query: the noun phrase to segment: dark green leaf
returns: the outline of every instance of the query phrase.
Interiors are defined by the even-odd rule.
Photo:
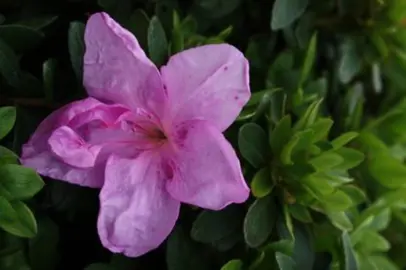
[[[23,53],[38,46],[44,37],[43,33],[40,32],[32,28],[23,25],[14,25],[0,25],[0,35],[3,40],[17,53]]]
[[[17,164],[18,160],[18,156],[15,153],[8,149],[2,146],[0,146],[0,166],[6,164]]]
[[[54,93],[56,71],[57,63],[56,59],[49,59],[43,63],[43,76],[44,88],[45,96],[49,103],[53,101]]]
[[[140,45],[144,50],[148,50],[148,29],[150,22],[150,20],[147,14],[141,9],[137,9],[131,14],[127,28],[130,32],[132,32],[137,39]]]
[[[263,244],[264,244],[270,235],[274,227],[276,218],[275,207],[272,197],[268,196],[263,198],[257,199],[250,207],[245,218],[244,223],[244,237],[247,244],[252,247],[258,247]]]
[[[271,26],[272,30],[276,30],[280,29],[285,28],[291,24],[303,14],[308,4],[308,0],[276,0],[273,6],[271,18]]]
[[[154,16],[150,21],[147,38],[148,42],[148,50],[150,58],[154,63],[158,66],[162,65],[165,61],[167,57],[168,49],[168,43],[166,35],[163,27],[161,23],[158,18],[159,17]]]
[[[34,237],[37,232],[37,225],[33,214],[29,208],[23,203],[19,201],[8,202],[5,198],[0,196],[0,209],[3,209],[0,213],[0,227],[6,231],[14,235],[22,237]]]
[[[193,224],[191,232],[191,238],[199,242],[208,243],[218,245],[223,241],[230,241],[230,236],[234,240],[231,244],[235,244],[239,239],[238,234],[242,226],[243,220],[243,214],[238,206],[232,205],[220,211],[214,211],[206,210],[201,213],[197,218]]]
[[[301,77],[300,78],[299,87],[301,87],[306,80],[307,80],[312,68],[315,61],[317,45],[317,35],[315,32],[312,37],[309,44],[306,54],[302,69]]]
[[[359,55],[357,51],[357,45],[354,40],[348,39],[341,45],[341,55],[338,68],[338,73],[341,83],[348,83],[357,75],[361,68],[362,60]]]
[[[85,268],[85,270],[115,270],[115,268],[107,264],[101,263],[94,263],[90,265]]]
[[[238,143],[240,151],[243,157],[252,165],[257,168],[259,168],[266,164],[268,155],[268,143],[266,134],[264,130],[258,125],[254,123],[247,123],[240,128],[238,138]]]
[[[19,60],[17,56],[11,48],[1,39],[0,40],[0,74],[6,81],[9,85],[16,88],[20,87],[21,84],[20,79],[21,75],[21,71],[19,65]]]
[[[0,123],[1,121],[0,130],[0,140],[6,136],[12,129],[15,123],[16,119],[16,108],[14,107],[1,107],[0,110]]]
[[[201,1],[196,1],[198,2],[198,6],[203,10],[200,11],[209,17],[216,18],[217,18],[225,16],[230,13],[234,11],[240,4],[243,1],[239,0],[199,0]]]
[[[290,214],[295,218],[298,220],[300,220],[302,222],[308,223],[312,222],[312,218],[308,209],[304,206],[296,203],[288,206]]]
[[[8,198],[19,199],[26,199],[31,197],[41,190],[44,184],[42,180],[34,170],[17,165],[13,164],[9,164],[5,165],[0,165],[0,175],[2,176],[0,180],[0,194]]]
[[[83,59],[85,51],[84,37],[85,25],[80,22],[71,22],[69,27],[68,38],[68,44],[71,63],[77,79],[80,85],[82,85],[83,69]]]

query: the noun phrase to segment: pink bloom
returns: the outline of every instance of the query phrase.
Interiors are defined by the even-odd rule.
[[[134,257],[139,256],[159,246],[172,230],[178,217],[181,202],[217,211],[232,203],[242,203],[249,197],[249,190],[243,178],[239,161],[232,147],[221,133],[235,120],[250,96],[248,68],[248,62],[236,48],[225,44],[204,46],[187,50],[173,56],[159,71],[143,52],[134,36],[120,26],[105,13],[99,13],[90,17],[85,33],[86,52],[84,58],[84,84],[90,97],[67,105],[52,114],[43,121],[23,149],[22,163],[37,170],[40,174],[84,186],[100,188],[100,211],[98,221],[98,232],[103,245],[111,251]]]

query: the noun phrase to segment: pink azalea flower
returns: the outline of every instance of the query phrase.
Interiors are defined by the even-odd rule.
[[[239,161],[232,147],[221,134],[236,118],[250,96],[248,63],[241,52],[227,44],[209,45],[187,50],[173,56],[159,71],[144,53],[135,37],[104,13],[97,13],[90,17],[85,32],[86,52],[84,58],[84,84],[90,97],[67,105],[52,114],[42,122],[23,149],[21,161],[26,166],[36,169],[40,174],[83,186],[100,188],[100,210],[97,227],[102,244],[111,251],[133,257],[141,255],[159,246],[170,233],[178,217],[181,202],[212,210],[219,210],[232,203],[242,203],[249,197],[249,190],[243,178]]]

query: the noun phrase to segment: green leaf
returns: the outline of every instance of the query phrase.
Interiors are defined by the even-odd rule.
[[[2,146],[0,146],[0,166],[6,164],[17,164],[18,162],[18,157],[15,153],[8,149]]]
[[[347,270],[356,270],[358,269],[358,265],[356,259],[354,250],[352,246],[350,238],[347,232],[345,231],[344,231],[341,236],[342,245],[344,257],[344,269]]]
[[[245,218],[244,223],[244,237],[247,244],[251,247],[258,247],[265,243],[272,231],[275,224],[276,217],[275,212],[275,206],[272,197],[268,196],[263,198],[257,199],[250,207]]]
[[[191,237],[196,241],[216,245],[220,245],[225,244],[227,248],[234,245],[239,239],[239,235],[243,222],[244,214],[238,206],[232,205],[220,211],[216,211],[204,210],[196,219],[193,224],[191,232]]]
[[[38,46],[44,37],[44,34],[32,28],[22,25],[15,24],[13,25],[0,25],[0,35],[3,40],[18,54],[23,53]]]
[[[316,195],[318,197],[316,198],[321,198],[334,192],[334,189],[325,178],[320,177],[319,178],[317,174],[313,174],[303,178],[302,180],[302,184],[312,191],[312,193]]]
[[[29,242],[29,252],[28,254],[32,270],[54,270],[58,261],[59,257],[58,251],[59,233],[57,225],[49,218],[43,217],[38,220],[38,234],[33,238]]]
[[[367,253],[378,252],[384,252],[389,250],[390,248],[390,243],[382,236],[378,233],[374,231],[370,230],[366,230],[361,233],[362,235],[360,241],[356,244],[356,248],[358,251],[358,249],[362,250]]]
[[[331,119],[327,118],[324,118],[317,120],[314,124],[309,127],[309,128],[314,131],[314,133],[312,141],[314,143],[322,140],[327,138],[329,132],[334,122]]]
[[[269,166],[258,171],[255,175],[251,183],[251,191],[254,196],[258,198],[261,198],[266,196],[271,193],[272,189],[273,189],[273,185],[269,168]]]
[[[291,119],[290,115],[286,115],[279,121],[275,127],[275,128],[270,134],[270,139],[269,139],[271,147],[275,156],[278,156],[281,152],[284,146],[288,142],[291,137],[292,132],[291,129]]]
[[[0,38],[0,74],[11,87],[17,88],[21,86],[21,71],[19,65],[19,60],[17,56],[11,48]]]
[[[84,37],[85,25],[80,22],[71,22],[69,26],[68,35],[68,46],[71,64],[75,73],[78,83],[82,86],[83,68],[83,59],[85,51]]]
[[[126,28],[136,37],[140,45],[144,50],[148,50],[148,29],[150,22],[150,20],[147,14],[141,9],[138,9],[133,12],[129,18],[129,21]]]
[[[312,222],[312,218],[310,213],[306,207],[302,205],[296,203],[296,204],[289,205],[288,208],[291,215],[296,219],[300,221],[305,223],[309,223]]]
[[[327,212],[327,215],[333,225],[337,228],[343,231],[350,231],[353,229],[353,225],[351,221],[345,213],[346,212]]]
[[[267,249],[271,249],[277,252],[280,252],[289,256],[292,256],[294,247],[294,241],[290,239],[283,239],[269,244],[265,247],[265,251]]]
[[[213,269],[210,264],[210,263],[202,254],[201,250],[198,249],[187,235],[183,231],[181,227],[177,225],[170,235],[167,242],[166,253],[166,261],[168,270],[188,270],[192,269],[199,270],[208,270]]]
[[[402,187],[406,185],[406,166],[396,159],[388,155],[382,154],[376,154],[369,159],[368,166],[370,174],[381,184],[386,187],[391,188],[395,188]]]
[[[348,39],[341,45],[341,54],[338,66],[338,75],[341,82],[345,84],[349,83],[358,73],[361,69],[362,61],[357,51],[357,45],[354,40]]]
[[[325,152],[320,155],[309,160],[309,162],[316,170],[321,171],[325,171],[330,169],[340,164],[344,161],[342,157],[340,155],[330,152]]]
[[[361,189],[353,185],[347,185],[345,186],[341,186],[340,189],[346,193],[352,200],[354,205],[358,205],[366,201],[366,196],[365,192]]]
[[[278,252],[276,252],[275,255],[276,260],[280,270],[296,270],[296,264],[292,258],[282,253]]]
[[[254,123],[247,123],[240,128],[238,136],[238,143],[240,151],[243,157],[254,167],[259,168],[266,164],[268,157],[268,148],[267,136],[264,130],[258,125]]]
[[[167,57],[168,47],[168,43],[166,35],[163,27],[158,17],[154,16],[150,21],[148,29],[148,50],[150,58],[154,63],[158,66],[162,65],[165,61]]]
[[[303,14],[308,4],[308,0],[276,0],[274,4],[272,9],[271,20],[271,29],[274,30],[282,29],[287,27],[290,25]]]
[[[314,101],[310,106],[309,104],[309,106],[303,115],[295,125],[293,129],[297,131],[302,130],[312,125],[315,121],[317,117],[320,108],[321,102],[322,104],[323,99],[322,99]]]
[[[43,76],[44,88],[45,96],[49,103],[53,101],[54,93],[55,82],[56,78],[56,74],[57,60],[55,59],[49,59],[44,62],[43,67]]]
[[[340,190],[335,191],[335,192],[324,197],[322,202],[325,208],[329,211],[333,212],[338,211],[342,211],[346,210],[353,205],[353,203],[351,199],[347,194]]]
[[[37,225],[33,214],[29,208],[23,203],[19,201],[8,202],[5,198],[0,196],[0,209],[3,209],[0,213],[0,227],[6,231],[14,235],[22,237],[27,237],[29,238],[34,237],[37,232]]]
[[[0,130],[0,140],[4,138],[12,129],[15,123],[16,119],[16,108],[7,106],[8,107],[0,107],[0,123],[1,121]]]
[[[299,84],[299,89],[303,84],[306,80],[307,80],[312,68],[315,61],[317,45],[317,35],[315,32],[312,37],[309,44],[307,51],[302,69],[302,71]]]
[[[338,170],[347,170],[355,167],[359,165],[364,159],[364,154],[354,149],[343,147],[335,151],[338,154],[343,158],[343,160],[340,165],[335,168]]]
[[[351,141],[358,136],[358,133],[356,132],[348,132],[341,135],[332,141],[331,142],[332,145],[334,149],[337,149],[345,145]]]
[[[11,164],[5,165],[0,165],[0,175],[2,176],[0,180],[0,194],[6,198],[21,199],[26,199],[31,197],[41,190],[44,184],[42,180],[34,170],[19,165]]]
[[[292,159],[295,153],[300,152],[298,151],[309,149],[307,148],[311,146],[314,134],[313,130],[309,129],[306,130],[297,132],[283,148],[280,157],[283,164],[287,165],[291,165],[294,163]]]
[[[181,25],[178,13],[175,10],[173,13],[173,27],[172,31],[171,48],[171,54],[175,54],[184,50],[184,35],[182,31]]]
[[[233,260],[232,260],[226,263],[221,269],[222,270],[242,270],[243,264],[241,260],[235,259]]]

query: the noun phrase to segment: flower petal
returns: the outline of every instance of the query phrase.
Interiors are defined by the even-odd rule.
[[[77,133],[67,126],[63,126],[56,129],[51,135],[48,140],[51,151],[65,163],[69,165],[81,168],[88,168],[94,166],[96,159],[101,147],[97,146],[93,147],[88,145]]]
[[[175,155],[170,164],[173,172],[173,177],[171,181],[168,181],[166,186],[169,193],[176,199],[182,202],[213,210],[218,210],[223,208],[232,203],[242,203],[249,197],[249,190],[243,178],[239,161],[233,148],[219,131],[205,121],[191,121],[182,125],[177,131],[176,144],[177,149]]]
[[[84,85],[89,95],[104,101],[126,105],[130,108],[144,108],[152,111],[156,113],[161,109],[165,100],[165,96],[159,72],[155,66],[147,57],[136,39],[130,32],[123,28],[105,13],[96,13],[89,18],[85,31],[85,35],[86,51],[84,57]]]
[[[99,121],[104,126],[113,125],[118,117],[126,113],[126,110],[115,105],[106,105],[92,98],[82,100],[71,103],[54,112],[45,119],[38,127],[27,143],[23,145],[21,161],[23,165],[34,169],[41,174],[55,179],[64,180],[79,185],[93,187],[102,187],[104,177],[100,177],[100,171],[103,175],[105,161],[111,152],[117,152],[123,150],[130,151],[128,144],[122,145],[113,145],[113,142],[109,141],[110,145],[99,153],[97,147],[91,150],[94,155],[98,153],[97,159],[83,163],[76,161],[72,152],[66,151],[66,148],[72,141],[85,139],[88,147],[94,147],[93,142],[90,146],[86,138],[89,136],[86,134],[94,132],[92,122]],[[79,148],[74,151],[85,151]],[[91,153],[87,153],[88,157]]]
[[[106,167],[106,176],[105,183],[101,191],[100,196],[101,207],[98,222],[98,227],[99,235],[103,245],[114,253],[123,253],[127,256],[132,257],[140,256],[158,247],[165,239],[169,234],[174,226],[179,214],[180,203],[172,199],[166,191],[164,187],[166,177],[159,162],[159,156],[150,151],[146,151],[134,159],[128,159],[111,156],[108,161]]]
[[[171,57],[167,65],[161,68],[161,72],[164,83],[167,90],[172,118],[178,123],[186,120],[199,119],[207,120],[214,125],[221,131],[225,130],[236,118],[250,97],[249,78],[249,68],[248,63],[243,54],[231,45],[223,44],[208,45],[190,49],[182,52]]]

